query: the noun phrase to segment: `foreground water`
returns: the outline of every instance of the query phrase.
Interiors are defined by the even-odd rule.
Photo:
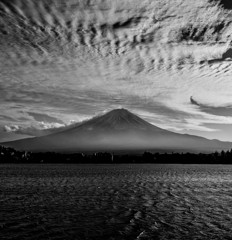
[[[0,239],[113,239],[217,239],[232,239],[232,166],[194,165],[0,165]]]

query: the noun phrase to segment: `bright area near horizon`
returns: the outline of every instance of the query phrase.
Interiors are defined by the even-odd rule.
[[[191,1],[177,0],[154,1],[144,0],[108,1],[36,0],[0,0],[0,21],[2,26],[0,32],[1,67],[0,74],[0,141],[22,137],[35,136],[50,132],[50,129],[62,127],[84,120],[113,109],[123,107],[136,114],[156,126],[175,132],[192,134],[214,139],[232,141],[232,97],[231,93],[232,89],[231,75],[232,71],[232,40],[231,6],[224,1],[202,0]]]

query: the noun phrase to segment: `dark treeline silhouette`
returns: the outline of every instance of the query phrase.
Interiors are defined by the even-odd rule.
[[[216,152],[208,154],[198,153],[200,154],[192,153],[157,153],[145,152],[142,154],[117,154],[106,152],[98,152],[90,154],[80,153],[75,153],[69,154],[50,152],[42,153],[36,153],[24,151],[18,151],[12,148],[6,147],[0,145],[0,163],[171,163],[194,164],[232,164],[232,148],[230,151],[226,151]]]

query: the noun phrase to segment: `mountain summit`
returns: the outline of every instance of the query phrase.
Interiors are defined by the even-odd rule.
[[[141,118],[132,113],[127,110],[122,108],[123,109],[115,109],[101,116],[96,117],[88,121],[81,126],[81,128],[97,129],[119,130],[138,129],[144,129],[154,128],[155,126],[147,122]]]
[[[223,142],[216,140],[209,140],[204,138],[191,135],[174,133],[155,126],[149,123],[136,115],[125,109],[115,109],[103,115],[95,117],[89,120],[79,124],[77,124],[62,131],[45,136],[26,139],[3,143],[3,145],[12,147],[21,150],[37,151],[74,152],[112,151],[122,151],[127,152],[136,151],[140,152],[145,151],[163,151],[168,152],[172,151],[195,152],[212,152],[218,150],[226,150],[232,148],[232,143],[228,142]]]

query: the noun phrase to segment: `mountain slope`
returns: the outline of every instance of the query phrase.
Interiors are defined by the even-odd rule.
[[[226,142],[221,142],[217,140],[210,140],[200,137],[190,135],[174,133],[157,127],[149,123],[125,109],[115,109],[101,116],[96,117],[80,124],[60,132],[45,136],[3,143],[3,145],[13,147],[20,150],[39,151],[73,152],[84,151],[140,151],[179,151],[202,152],[211,152],[224,149],[225,150],[232,148],[232,143]]]

